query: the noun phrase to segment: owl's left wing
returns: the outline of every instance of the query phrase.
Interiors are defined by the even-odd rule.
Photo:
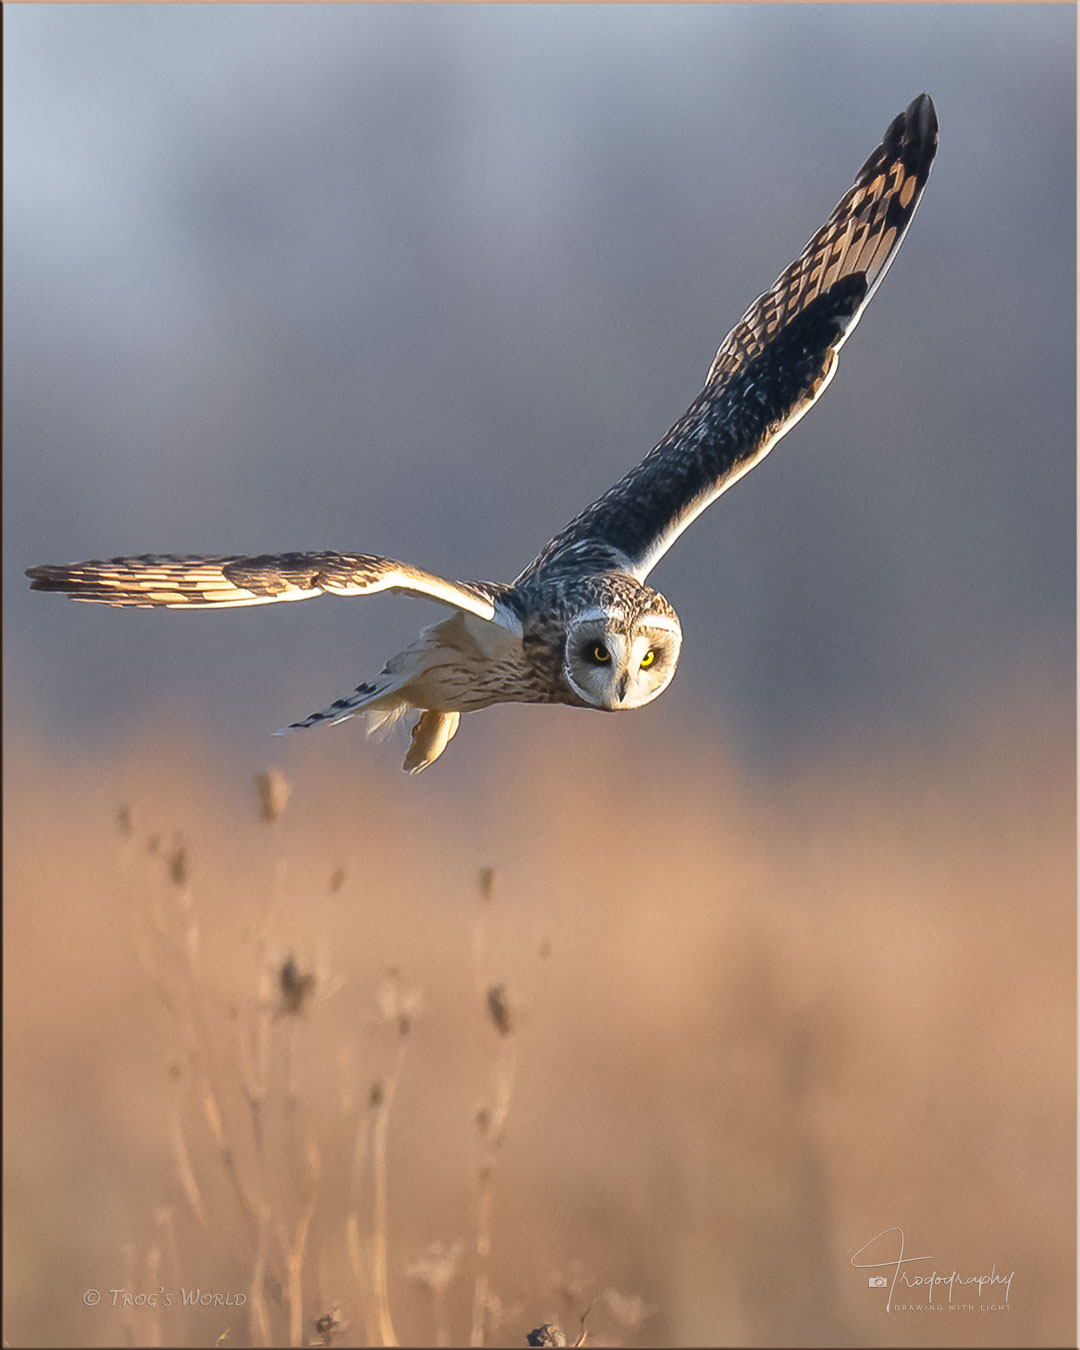
[[[894,120],[832,215],[767,292],[757,299],[721,345],[700,395],[645,459],[550,542],[522,576],[568,567],[617,566],[643,579],[697,515],[760,460],[818,399],[833,375],[837,354],[894,259],[921,197],[937,146],[937,120],[932,100],[923,93]]]
[[[306,599],[325,594],[353,596],[388,590],[431,599],[500,624],[504,620],[497,601],[507,588],[494,583],[453,581],[382,556],[331,552],[294,552],[259,556],[220,555],[210,556],[164,555],[125,556],[60,565],[45,564],[27,570],[32,589],[64,592],[73,600],[122,606],[181,608],[227,608]]]

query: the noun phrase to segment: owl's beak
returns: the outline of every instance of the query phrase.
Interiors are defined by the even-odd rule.
[[[629,684],[629,673],[625,672],[620,678],[617,685],[617,700],[620,704],[625,698]]]

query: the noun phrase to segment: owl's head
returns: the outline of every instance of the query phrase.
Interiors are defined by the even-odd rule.
[[[564,676],[573,690],[588,706],[609,711],[642,707],[663,692],[675,673],[681,645],[681,626],[672,609],[657,595],[658,604],[648,608],[634,607],[634,613],[612,608],[598,608],[578,615],[568,628],[564,656]]]

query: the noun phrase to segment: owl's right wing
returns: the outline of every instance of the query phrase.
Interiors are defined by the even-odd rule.
[[[507,588],[492,583],[452,581],[391,559],[371,555],[330,552],[293,552],[273,555],[230,556],[143,555],[34,567],[27,571],[33,589],[64,592],[73,600],[123,606],[183,608],[223,608],[308,599],[324,594],[363,595],[388,590],[427,598],[499,623],[497,599]]]
[[[757,299],[721,345],[699,396],[644,460],[555,537],[521,576],[598,567],[621,567],[642,580],[698,514],[759,461],[818,399],[834,373],[836,356],[895,257],[920,200],[937,146],[937,118],[931,98],[923,93],[894,120],[827,221],[768,291]]]

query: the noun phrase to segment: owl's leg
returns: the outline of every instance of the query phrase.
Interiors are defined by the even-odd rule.
[[[419,773],[435,761],[442,753],[457,731],[460,720],[460,712],[440,712],[432,710],[424,710],[411,730],[411,743],[403,764],[404,770],[411,774]]]

